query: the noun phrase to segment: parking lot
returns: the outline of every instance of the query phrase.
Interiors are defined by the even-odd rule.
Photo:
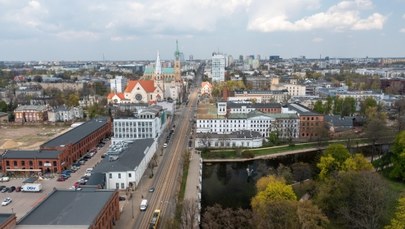
[[[14,191],[10,193],[9,192],[1,193],[0,191],[0,203],[7,197],[12,198],[12,202],[6,206],[0,206],[0,213],[15,213],[18,221],[22,217],[45,198],[54,188],[59,189],[68,189],[72,187],[74,183],[80,179],[85,173],[87,168],[91,168],[101,161],[101,155],[107,152],[110,141],[108,141],[103,147],[99,149],[97,153],[91,158],[75,172],[71,173],[71,177],[66,180],[61,182],[57,181],[58,176],[56,173],[54,178],[48,179],[38,180],[37,183],[42,183],[42,191],[37,193],[25,192],[18,192]],[[13,186],[17,187],[23,185],[23,181],[27,178],[16,178],[6,182],[0,182],[0,186],[5,185],[3,186],[9,187]]]

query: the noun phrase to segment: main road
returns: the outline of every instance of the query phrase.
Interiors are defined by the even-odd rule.
[[[197,89],[193,89],[190,94],[188,105],[180,109],[175,118],[174,124],[176,124],[174,132],[161,160],[160,164],[154,178],[154,182],[155,192],[150,196],[148,201],[149,206],[145,212],[137,215],[132,228],[140,228],[138,229],[148,228],[154,209],[161,209],[160,222],[160,228],[164,228],[164,224],[174,217],[176,207],[177,195],[180,188],[182,166],[184,153],[187,149],[189,140],[192,122],[189,121],[193,119],[198,97]]]

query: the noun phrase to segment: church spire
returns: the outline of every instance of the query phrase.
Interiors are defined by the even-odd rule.
[[[155,75],[161,75],[162,71],[161,69],[161,65],[159,51],[157,51],[157,55],[155,67]]]
[[[178,40],[176,40],[176,45],[175,58],[177,61],[180,60],[180,52],[178,46]]]

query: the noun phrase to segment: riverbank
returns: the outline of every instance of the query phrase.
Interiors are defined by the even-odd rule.
[[[321,142],[314,142],[304,143],[293,145],[284,145],[271,147],[252,149],[245,149],[242,151],[241,149],[219,150],[213,150],[206,153],[202,153],[203,162],[241,162],[264,159],[270,159],[284,156],[288,155],[304,153],[322,150],[326,148],[329,144],[334,143],[338,143],[347,144],[347,140],[333,140],[335,141]],[[356,139],[351,141],[351,147],[362,147],[371,145],[371,143],[367,143],[367,139]]]

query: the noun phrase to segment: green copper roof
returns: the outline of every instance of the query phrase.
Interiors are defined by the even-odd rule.
[[[162,74],[173,74],[175,73],[174,68],[162,68]],[[149,67],[145,68],[144,74],[153,74],[155,69],[153,68],[147,68]]]

